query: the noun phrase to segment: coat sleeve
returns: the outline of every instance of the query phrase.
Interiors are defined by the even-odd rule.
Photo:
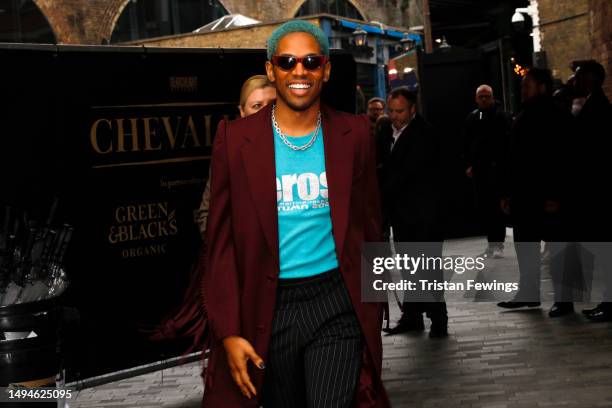
[[[202,288],[204,307],[207,312],[213,336],[218,340],[234,335],[240,335],[240,322],[239,291],[233,234],[233,224],[231,207],[229,166],[228,157],[226,124],[223,120],[218,127],[213,147],[211,171],[211,198],[206,241],[207,245],[206,260],[202,282]]]
[[[548,200],[562,201],[568,197],[564,194],[570,176],[568,163],[571,163],[571,147],[569,142],[571,139],[571,135],[578,134],[573,131],[574,123],[574,118],[570,113],[556,109],[554,109],[550,123],[547,130],[551,129],[547,132],[543,132],[543,150],[546,157],[545,162],[546,164],[543,170],[543,178],[548,181],[543,184],[543,190],[544,198]]]

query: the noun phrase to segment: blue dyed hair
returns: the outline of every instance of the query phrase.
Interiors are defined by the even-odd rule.
[[[320,46],[323,55],[329,57],[329,43],[328,39],[322,30],[313,24],[303,20],[292,20],[281,25],[272,33],[267,42],[267,56],[270,61],[276,50],[279,42],[285,35],[296,32],[304,32],[312,35],[316,39]]]

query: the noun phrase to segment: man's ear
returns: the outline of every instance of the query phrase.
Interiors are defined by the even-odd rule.
[[[410,106],[410,111],[411,115],[413,115],[417,113],[417,104],[415,103],[411,103]]]
[[[266,61],[265,66],[266,71],[267,75],[269,81],[273,83],[275,82],[275,77],[272,63],[270,61]]]
[[[323,80],[324,82],[328,82],[330,77],[331,69],[331,64],[329,61],[325,63],[324,70]]]

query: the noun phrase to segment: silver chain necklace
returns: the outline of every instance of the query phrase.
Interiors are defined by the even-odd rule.
[[[303,151],[307,149],[314,144],[320,129],[321,123],[321,111],[318,112],[317,123],[314,133],[309,142],[301,146],[297,146],[291,143],[287,138],[282,132],[275,118],[275,103],[272,107],[272,122],[275,130],[278,134],[281,139],[284,143],[286,145],[293,150],[298,151]]]

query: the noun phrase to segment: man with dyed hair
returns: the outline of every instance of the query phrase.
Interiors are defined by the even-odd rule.
[[[360,302],[360,249],[363,241],[381,241],[380,219],[375,162],[375,150],[368,119],[335,111],[320,102],[321,91],[331,72],[328,40],[319,28],[304,21],[295,20],[282,25],[271,36],[268,42],[267,76],[276,88],[277,102],[246,118],[219,125],[213,148],[211,198],[208,232],[207,268],[203,281],[203,297],[211,328],[211,354],[205,377],[204,407],[253,407],[262,405],[267,408],[390,407],[381,379],[382,347],[379,333],[382,323],[382,304]]]

